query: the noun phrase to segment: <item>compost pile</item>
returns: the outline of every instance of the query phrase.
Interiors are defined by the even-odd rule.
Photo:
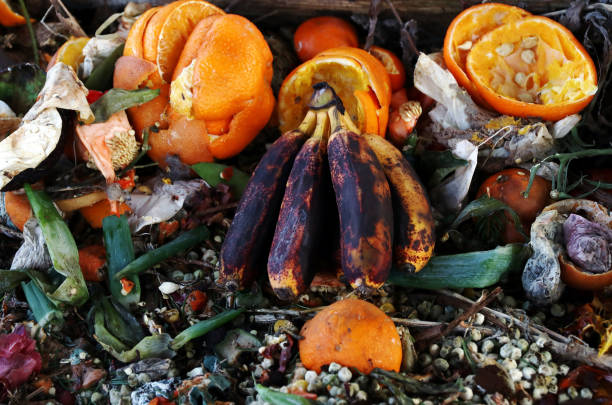
[[[0,277],[0,402],[11,404],[450,404],[610,404],[612,393],[612,3],[575,0],[566,8],[538,14],[508,4],[481,3],[456,14],[443,34],[429,32],[427,24],[398,12],[392,1],[371,1],[369,12],[278,18],[278,10],[254,18],[235,1],[224,9],[202,0],[181,0],[158,6],[132,2],[119,9],[82,10],[77,3],[0,1]]]

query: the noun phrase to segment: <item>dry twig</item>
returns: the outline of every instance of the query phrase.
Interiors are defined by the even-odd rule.
[[[483,308],[479,311],[484,315],[486,319],[498,325],[502,324],[504,328],[509,329],[511,324],[517,326],[524,332],[546,340],[543,346],[547,347],[558,356],[567,360],[580,362],[584,364],[600,368],[605,370],[612,371],[612,355],[606,355],[598,356],[598,352],[574,337],[567,337],[546,328],[540,325],[536,325],[528,321],[524,321],[512,316],[499,311],[488,308]],[[438,293],[455,300],[458,306],[475,305],[475,302],[459,294],[446,290],[439,290]],[[500,322],[503,319],[506,323]]]

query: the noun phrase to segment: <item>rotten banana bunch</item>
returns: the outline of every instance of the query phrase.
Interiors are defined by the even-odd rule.
[[[285,133],[270,147],[256,168],[246,188],[222,247],[219,283],[231,290],[247,288],[266,266],[270,283],[277,296],[283,300],[293,300],[307,289],[316,271],[322,252],[329,252],[329,235],[338,235],[342,278],[360,295],[367,296],[384,284],[392,266],[408,272],[420,272],[432,255],[435,243],[433,218],[425,191],[412,167],[393,145],[378,135],[361,134],[346,113],[340,100],[330,86],[324,83],[317,83],[304,120],[297,129]],[[331,210],[337,211],[338,222],[329,220]],[[334,190],[336,206],[326,197]],[[329,229],[331,223],[340,229]]]

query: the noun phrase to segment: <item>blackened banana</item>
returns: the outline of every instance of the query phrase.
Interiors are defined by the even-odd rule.
[[[391,267],[392,251],[393,217],[390,189],[381,166],[376,156],[361,135],[344,128],[340,123],[340,113],[335,107],[328,111],[333,132],[328,143],[328,157],[340,220],[342,267],[346,280],[362,295],[368,295],[375,289],[381,287],[387,278]]]
[[[433,254],[435,243],[434,222],[429,201],[425,190],[411,166],[398,149],[380,136],[366,134],[362,136],[374,152],[382,166],[392,191],[394,202],[394,219],[395,223],[394,236],[393,260],[395,265],[399,269],[411,272],[418,272],[425,266]]]
[[[271,145],[258,164],[249,181],[240,201],[234,218],[226,236],[220,254],[220,272],[219,283],[230,290],[243,289],[249,287],[256,277],[259,269],[264,267],[285,189],[286,182],[292,167],[296,155],[314,127],[316,116],[314,112],[309,112],[298,129],[285,133]]]
[[[324,201],[324,177],[327,166],[325,157],[327,140],[325,134],[328,124],[327,111],[318,111],[317,116],[317,125],[313,136],[304,143],[294,162],[287,184],[268,260],[268,274],[270,283],[276,295],[283,300],[292,300],[307,289],[314,275],[313,263],[320,252],[320,247]]]

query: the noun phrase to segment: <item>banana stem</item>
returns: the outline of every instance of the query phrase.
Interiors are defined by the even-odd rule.
[[[329,119],[331,131],[333,134],[343,128],[342,122],[340,116],[341,118],[341,115],[338,109],[334,106],[335,107],[330,108],[327,112]]]
[[[312,138],[323,140],[329,132],[328,130],[329,126],[328,127],[329,122],[327,109],[323,111],[318,111],[316,114],[316,126],[313,133]]]
[[[351,131],[356,133],[359,134],[361,133],[360,129],[356,126],[350,117],[348,113],[349,112],[345,110],[343,114],[341,114],[340,119],[343,125]]]
[[[309,110],[301,123],[298,127],[297,130],[305,134],[309,134],[312,133],[315,128],[316,122],[316,114],[313,110]]]
[[[337,105],[340,101],[335,92],[333,88],[326,82],[319,82],[312,86],[314,90],[309,103],[309,107],[312,109],[317,110],[327,109],[333,105]]]

